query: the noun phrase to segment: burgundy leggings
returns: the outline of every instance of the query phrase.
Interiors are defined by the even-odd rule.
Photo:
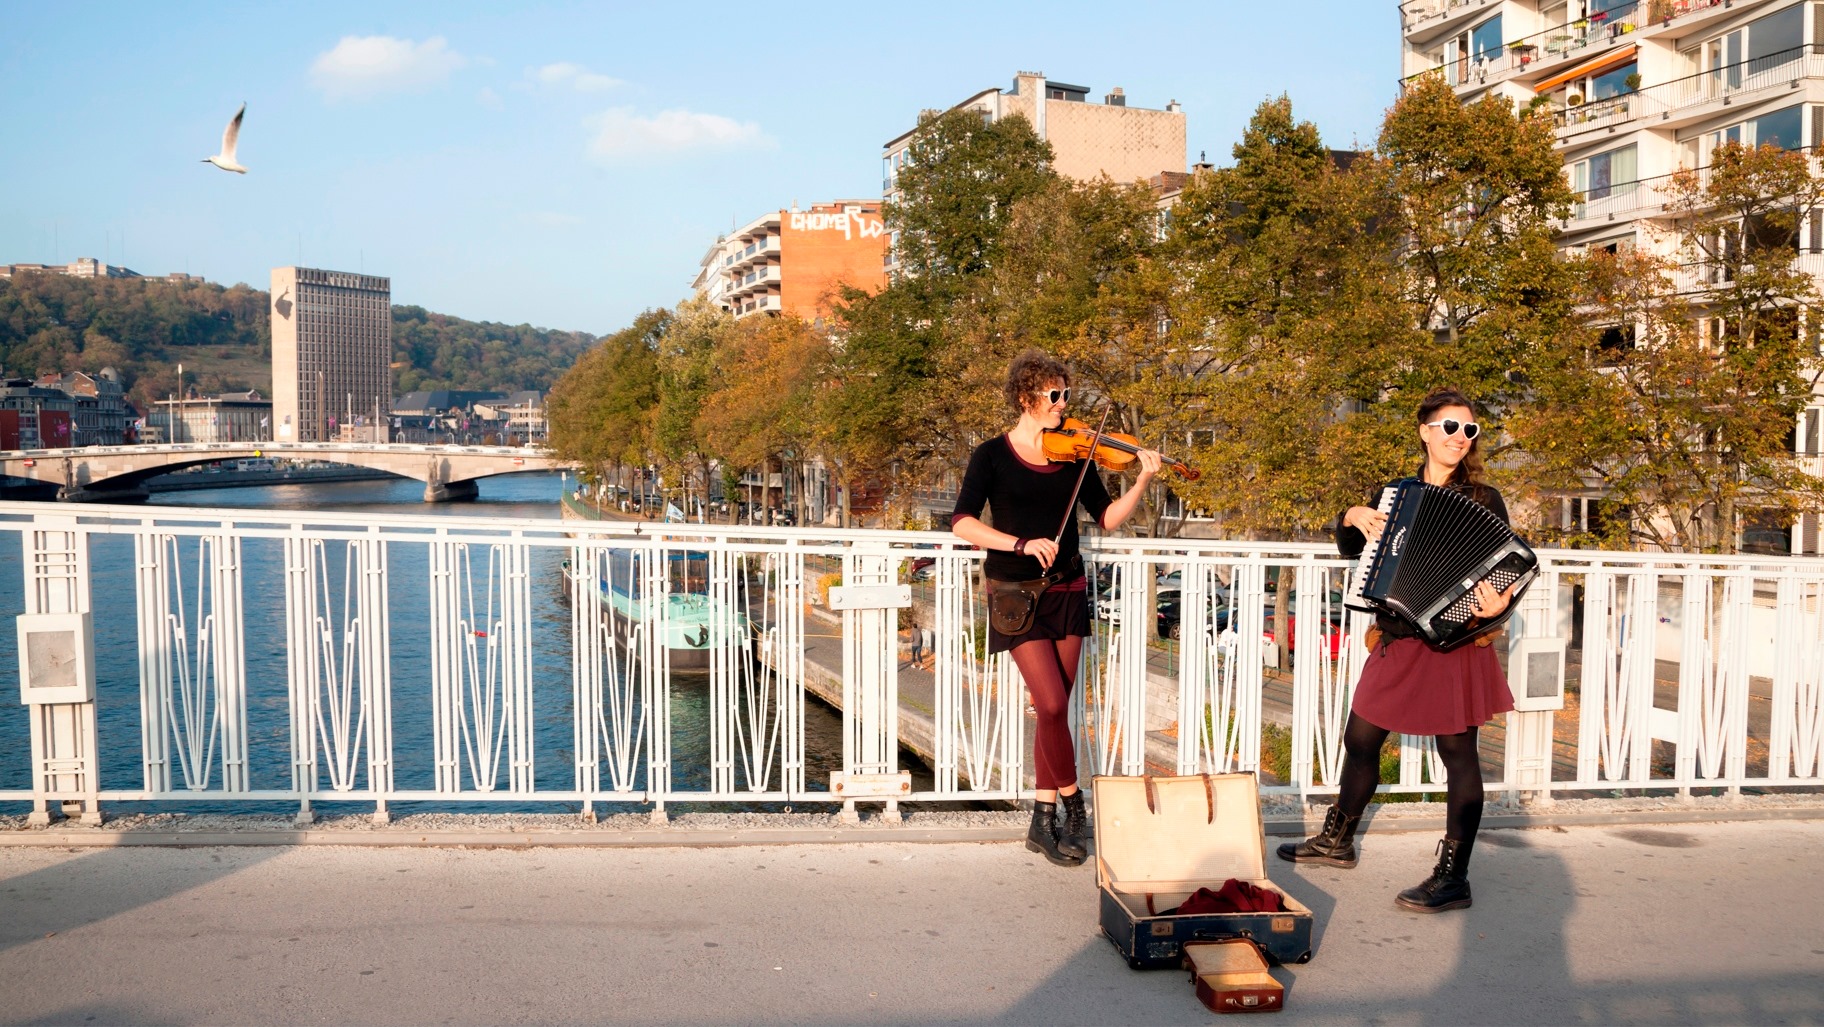
[[[1021,643],[1011,650],[1012,658],[1025,681],[1037,718],[1034,745],[1035,787],[1040,790],[1054,790],[1075,784],[1077,777],[1076,759],[1069,723],[1069,702],[1084,639],[1079,635],[1061,639],[1040,639]]]

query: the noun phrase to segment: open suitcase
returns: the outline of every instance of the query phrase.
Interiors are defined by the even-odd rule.
[[[1249,938],[1275,963],[1303,963],[1310,960],[1313,913],[1265,877],[1265,843],[1256,778],[1248,773],[1170,777],[1096,776],[1093,781],[1095,837],[1101,928],[1134,969],[1180,969],[1186,942]],[[1231,878],[1280,894],[1283,912],[1203,913],[1164,916],[1152,911],[1174,909],[1201,886],[1216,889]]]

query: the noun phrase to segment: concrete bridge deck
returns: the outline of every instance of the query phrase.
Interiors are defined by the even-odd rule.
[[[1013,843],[914,844],[882,838],[865,844],[662,848],[371,848],[339,847],[123,848],[0,847],[0,1023],[1210,1023],[1181,972],[1133,973],[1097,933],[1093,871],[1056,869]],[[1486,831],[1472,867],[1478,903],[1471,910],[1426,918],[1395,910],[1391,895],[1422,877],[1431,862],[1432,834],[1370,831],[1357,870],[1301,870],[1271,859],[1270,874],[1316,912],[1317,954],[1309,965],[1274,970],[1289,992],[1279,1023],[1824,1023],[1824,894],[1814,868],[1824,821],[1784,821]]]

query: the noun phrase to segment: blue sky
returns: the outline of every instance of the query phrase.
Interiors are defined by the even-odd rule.
[[[703,251],[730,225],[795,202],[880,195],[880,145],[912,125],[920,108],[948,106],[1029,68],[1102,94],[1119,84],[1134,106],[1185,105],[1191,150],[1221,164],[1259,101],[1284,91],[1335,147],[1370,141],[1394,92],[1400,42],[1395,0],[1307,0],[1303,3],[793,4],[610,4],[10,4],[0,11],[0,87],[8,98],[0,169],[0,262],[46,262],[95,255],[149,274],[181,271],[265,288],[270,267],[296,263],[390,276],[394,300],[464,317],[605,333],[685,296]],[[249,104],[238,156],[251,173],[236,176],[203,164],[240,102]]]

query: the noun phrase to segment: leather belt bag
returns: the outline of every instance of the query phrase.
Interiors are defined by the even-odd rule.
[[[988,579],[988,609],[990,624],[996,632],[1006,636],[1018,636],[1027,633],[1032,627],[1040,597],[1052,586],[1075,577],[1081,570],[1081,558],[1074,555],[1064,566],[1057,566],[1040,578],[1023,581],[1003,581]]]

